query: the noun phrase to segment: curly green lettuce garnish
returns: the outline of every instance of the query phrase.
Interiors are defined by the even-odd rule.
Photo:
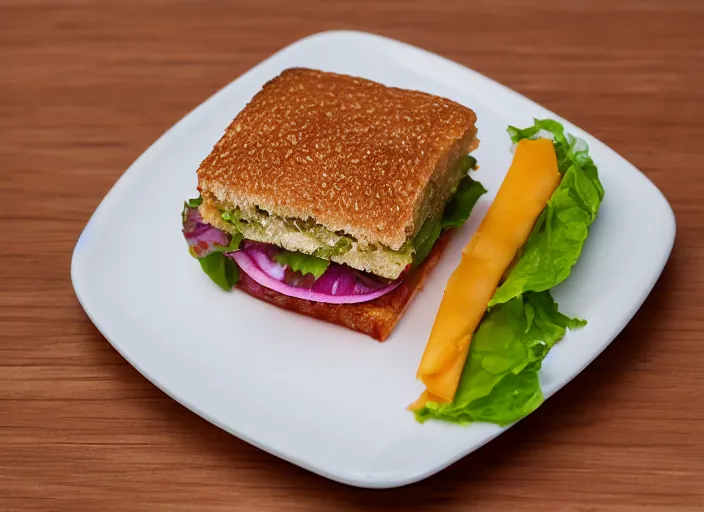
[[[460,183],[455,193],[448,202],[445,207],[441,225],[442,229],[454,228],[461,227],[469,217],[474,207],[481,196],[487,191],[481,183],[467,176]]]
[[[534,127],[522,130],[510,127],[509,132],[514,142],[529,136],[535,137],[542,129],[552,134],[558,160],[558,168],[563,174],[563,179],[538,219],[532,233],[507,277],[490,301],[489,307],[506,302],[525,292],[549,290],[567,278],[580,255],[590,226],[595,219],[604,194],[603,188],[598,178],[597,169],[588,153],[588,145],[582,140],[565,133],[561,124],[551,120],[536,120]]]
[[[185,206],[191,208],[196,208],[202,204],[203,200],[202,196],[199,195],[198,197],[189,199],[185,202]]]
[[[430,402],[416,413],[419,420],[424,421],[433,417],[459,423],[483,421],[507,425],[530,413],[542,403],[543,396],[538,383],[537,374],[542,361],[554,344],[564,336],[567,329],[572,329],[585,325],[584,321],[567,317],[558,311],[557,305],[548,292],[536,293],[527,293],[495,307],[485,317],[473,337],[468,358],[453,402],[448,404]]]
[[[274,257],[277,262],[282,265],[287,265],[293,271],[297,271],[304,275],[311,274],[317,279],[321,277],[328,267],[330,263],[329,261],[312,255],[309,255],[298,252],[294,252],[285,250],[281,250]]]

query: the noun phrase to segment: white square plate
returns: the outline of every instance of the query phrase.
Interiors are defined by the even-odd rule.
[[[98,207],[77,243],[72,259],[72,280],[78,298],[92,321],[117,350],[149,380],[183,405],[232,434],[279,457],[337,481],[364,487],[394,487],[423,479],[463,457],[505,430],[487,423],[461,427],[434,421],[421,425],[404,409],[423,389],[414,376],[446,282],[503,179],[512,158],[506,126],[529,126],[534,117],[551,117],[562,121],[568,131],[587,140],[607,194],[574,274],[554,294],[564,312],[588,319],[588,327],[568,334],[550,353],[540,374],[545,396],[550,396],[576,376],[615,338],[641,305],[663,269],[674,241],[675,219],[667,200],[644,175],[598,140],[531,101],[477,73],[438,56],[399,42],[359,32],[327,32],[302,39],[272,56],[215,94],[171,128],[131,165]],[[386,343],[381,344],[361,334],[272,307],[241,292],[225,293],[212,283],[189,254],[180,230],[182,202],[196,192],[196,169],[229,123],[266,81],[293,65],[362,76],[389,85],[421,90],[448,97],[476,111],[481,144],[476,154],[481,166],[477,176],[489,190],[478,204],[469,221],[455,237],[427,283]]]

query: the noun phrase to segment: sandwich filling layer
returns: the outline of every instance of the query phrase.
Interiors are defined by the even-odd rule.
[[[218,201],[214,194],[206,192],[199,210],[205,222],[232,235],[240,235],[245,239],[276,245],[290,251],[298,252],[342,264],[389,279],[395,279],[414,262],[414,257],[419,253],[419,235],[423,235],[424,228],[439,224],[449,198],[455,196],[462,180],[467,178],[467,172],[477,163],[472,157],[464,156],[454,162],[450,171],[444,174],[441,184],[430,183],[428,195],[430,200],[419,228],[409,235],[400,248],[395,250],[378,242],[371,242],[360,240],[342,231],[333,231],[309,218],[305,219],[278,216],[255,206],[240,207]]]
[[[315,256],[394,280],[413,260],[413,248],[409,243],[397,252],[377,244],[363,245],[349,235],[335,233],[319,225],[299,219],[288,219],[256,211],[252,208],[247,210],[222,210],[204,202],[199,211],[206,222],[230,234],[240,234],[247,240],[272,244],[288,250]]]

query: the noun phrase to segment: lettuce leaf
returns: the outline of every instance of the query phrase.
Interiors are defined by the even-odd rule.
[[[444,210],[441,225],[442,229],[454,228],[462,226],[469,216],[479,198],[487,191],[481,183],[467,176],[460,183],[455,193],[447,203]]]
[[[235,262],[221,251],[217,251],[211,253],[204,257],[198,259],[202,269],[214,282],[224,290],[228,291],[239,281],[239,269]]]
[[[198,260],[202,269],[211,279],[214,282],[224,290],[228,291],[239,281],[239,269],[237,265],[231,258],[227,257],[224,253],[235,251],[238,249],[243,239],[242,235],[238,233],[234,235],[230,235],[230,240],[228,245],[223,246],[213,242],[209,242],[208,253],[203,256],[199,257],[194,250],[193,247],[189,248],[189,253]],[[182,215],[182,219],[184,223],[184,230],[186,225],[186,218],[190,211],[198,207],[203,201],[202,196],[185,200]],[[197,222],[203,222],[199,215],[197,215]]]
[[[449,404],[430,402],[415,414],[420,422],[433,418],[459,423],[483,421],[506,425],[518,420],[536,409],[544,400],[538,381],[538,372],[542,361],[554,344],[564,336],[567,329],[573,329],[584,325],[584,321],[570,318],[560,313],[548,291],[538,293],[527,293],[495,307],[488,313],[474,335],[465,367],[453,403]]]
[[[282,265],[288,265],[294,271],[300,271],[303,275],[312,274],[318,280],[329,266],[329,261],[315,256],[284,250],[282,250],[275,255],[275,260]]]
[[[214,245],[209,254],[201,258],[197,258],[203,271],[219,286],[224,290],[228,291],[239,282],[239,269],[237,264],[223,253],[232,252],[238,249],[243,239],[242,234],[236,234],[231,236],[231,240],[229,246],[224,246]]]
[[[556,150],[559,171],[564,174],[570,166],[577,165],[592,180],[596,181],[595,185],[601,198],[603,198],[604,192],[603,188],[598,180],[598,171],[588,152],[589,148],[585,141],[564,132],[564,128],[559,122],[549,119],[535,119],[533,126],[522,130],[510,125],[507,130],[511,138],[512,142],[516,143],[525,138],[535,139],[542,135],[552,139]]]
[[[202,204],[203,200],[201,196],[200,195],[196,198],[192,198],[185,201],[185,207],[196,208]]]
[[[533,137],[542,130],[552,134],[558,160],[558,166],[564,177],[538,219],[528,240],[507,277],[489,302],[489,308],[509,301],[528,291],[538,292],[548,290],[566,280],[579,257],[588,234],[588,228],[595,219],[604,194],[603,188],[598,178],[597,168],[588,154],[588,146],[584,141],[565,133],[561,124],[551,120],[536,120],[534,126],[523,130],[510,127],[509,132],[514,142],[527,137]]]
[[[428,255],[443,230],[462,226],[469,216],[479,198],[487,191],[481,183],[466,175],[460,182],[445,206],[442,218],[429,219],[421,228],[413,241],[414,253],[412,267],[418,266]],[[476,167],[477,162],[475,158],[468,155],[464,155],[457,160],[458,171],[464,174]]]
[[[414,255],[412,263],[412,267],[417,267],[428,255],[431,251],[433,246],[442,232],[441,219],[433,219],[425,222],[416,236],[413,241]]]
[[[185,201],[184,202],[184,206],[182,212],[182,221],[185,225],[187,214],[190,208],[196,208],[202,204],[203,200],[200,195],[195,198],[191,198]]]
[[[487,192],[482,184],[474,180],[468,175],[469,171],[475,169],[477,165],[477,160],[473,157],[469,155],[463,155],[457,159],[455,166],[455,172],[464,176],[456,188],[452,190],[451,196],[444,208],[441,224],[441,228],[444,229],[459,227],[466,221],[480,196]]]

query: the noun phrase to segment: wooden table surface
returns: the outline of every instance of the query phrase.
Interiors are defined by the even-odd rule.
[[[0,0],[0,208],[2,212],[0,269],[0,510],[326,510],[631,511],[704,510],[704,155],[704,4],[700,1],[486,1],[259,1],[248,4],[154,0],[130,2]],[[366,30],[400,39],[458,61],[525,94],[594,134],[645,172],[669,198],[677,216],[678,232],[672,257],[649,299],[627,328],[603,355],[535,414],[487,446],[425,482],[390,491],[359,490],[330,482],[253,448],[204,421],[164,395],[121,358],[94,328],[75,299],[69,276],[70,255],[80,231],[109,188],[134,159],[164,131],[206,97],[288,43],[317,31],[342,28]]]

